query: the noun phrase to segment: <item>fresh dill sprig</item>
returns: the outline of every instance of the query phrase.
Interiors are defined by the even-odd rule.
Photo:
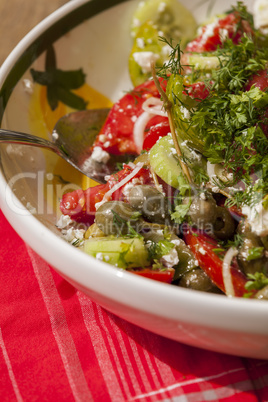
[[[157,70],[157,75],[162,78],[167,79],[170,74],[181,74],[183,69],[183,67],[181,64],[181,54],[183,53],[181,49],[180,43],[177,43],[174,47],[172,39],[169,40],[164,37],[159,36],[159,41],[164,43],[169,46],[171,50],[170,51],[169,59],[162,67],[158,67]]]

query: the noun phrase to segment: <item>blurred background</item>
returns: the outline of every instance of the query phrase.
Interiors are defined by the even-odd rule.
[[[18,0],[0,0],[0,13],[1,17],[0,32],[0,66],[9,54],[21,39],[39,22],[58,8],[68,2],[68,0],[24,0],[26,1]]]

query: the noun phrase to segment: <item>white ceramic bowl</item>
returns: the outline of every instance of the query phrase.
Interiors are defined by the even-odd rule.
[[[66,188],[58,176],[59,173],[79,186],[82,178],[69,169],[51,153],[30,147],[1,145],[0,201],[2,210],[19,235],[61,275],[99,304],[121,317],[146,329],[187,344],[220,352],[243,356],[268,359],[268,303],[256,300],[235,299],[178,288],[136,276],[93,259],[61,239],[55,227],[59,214],[57,206],[62,190]],[[0,70],[1,106],[2,127],[47,136],[54,121],[68,110],[64,107],[52,115],[46,105],[44,92],[31,83],[30,67],[43,71],[46,48],[52,44],[55,49],[58,67],[67,70],[83,68],[87,78],[87,84],[82,91],[82,95],[90,95],[94,106],[94,96],[90,85],[113,101],[120,97],[121,91],[131,89],[127,68],[127,62],[131,44],[129,32],[129,21],[138,1],[109,0],[76,0],[65,5],[33,29],[17,46],[7,59]],[[182,1],[187,7],[192,9],[199,22],[204,18],[208,3],[197,7],[199,0]],[[229,7],[232,2],[217,1],[213,11],[218,12]],[[102,105],[106,99],[99,98]]]

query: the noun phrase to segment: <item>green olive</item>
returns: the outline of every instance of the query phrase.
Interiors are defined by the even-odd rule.
[[[223,207],[217,207],[216,212],[216,218],[214,223],[213,228],[214,235],[218,238],[222,240],[226,240],[228,239],[234,234],[235,230],[235,226],[234,221],[231,215],[227,209]]]
[[[164,195],[154,187],[147,185],[139,185],[134,187],[130,190],[128,199],[131,206],[140,211],[145,218],[149,221],[154,223],[164,224],[164,223],[168,224],[170,220],[168,206],[168,202]]]
[[[137,216],[137,211],[130,205],[124,202],[118,201],[109,201],[101,205],[98,209],[95,216],[95,222],[100,230],[106,235],[124,235],[129,233],[130,226],[136,230],[138,230],[139,225],[141,225],[142,221],[140,217]]]
[[[212,196],[208,193],[201,193],[200,196],[194,196],[191,203],[188,213],[189,218],[190,217],[192,224],[197,226],[199,228],[207,231],[211,231],[214,222],[216,218],[216,213],[217,207],[216,202]]]
[[[218,293],[220,292],[218,288],[213,284],[211,280],[208,276],[201,268],[197,267],[189,271],[184,274],[179,282],[179,286],[200,291]]]
[[[268,260],[265,255],[264,248],[263,244],[260,238],[252,232],[248,231],[244,233],[244,237],[242,245],[239,250],[238,258],[238,262],[240,267],[245,274],[254,274],[257,272],[268,272]],[[258,258],[253,258],[251,255],[251,250],[255,250],[258,249],[260,254]]]

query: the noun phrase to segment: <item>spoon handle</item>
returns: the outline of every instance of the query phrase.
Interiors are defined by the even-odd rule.
[[[9,143],[26,144],[39,147],[47,148],[57,153],[59,153],[59,152],[56,146],[51,142],[42,138],[38,137],[28,134],[9,130],[1,129],[0,130],[0,143]]]

